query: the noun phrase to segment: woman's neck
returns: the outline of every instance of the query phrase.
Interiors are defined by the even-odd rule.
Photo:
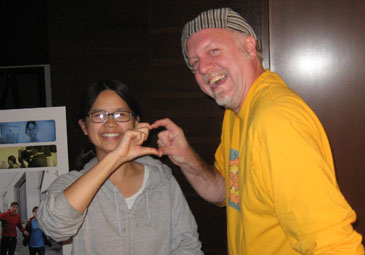
[[[134,194],[139,190],[142,185],[144,177],[144,166],[136,162],[127,162],[114,171],[109,178],[109,179],[119,190],[125,197],[128,197]]]

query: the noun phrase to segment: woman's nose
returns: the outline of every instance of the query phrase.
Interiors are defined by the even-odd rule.
[[[113,115],[108,115],[108,119],[107,120],[104,124],[111,125],[115,125],[118,123],[114,120]]]

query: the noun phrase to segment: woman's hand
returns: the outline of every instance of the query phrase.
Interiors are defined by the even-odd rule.
[[[154,155],[158,155],[158,151],[156,148],[148,147],[143,147],[142,144],[147,140],[149,133],[152,128],[149,123],[138,123],[134,129],[127,130],[124,135],[120,143],[114,151],[118,157],[122,164],[123,163],[129,161],[141,156],[150,154]]]
[[[149,147],[143,147],[142,144],[147,140],[149,133],[152,128],[150,124],[146,123],[138,123],[135,128],[126,131],[121,141],[114,151],[109,153],[93,167],[82,176],[65,190],[64,194],[67,199],[74,208],[79,211],[82,212],[88,207],[91,201],[100,187],[105,181],[119,166],[140,156],[151,154],[158,155],[157,149]]]

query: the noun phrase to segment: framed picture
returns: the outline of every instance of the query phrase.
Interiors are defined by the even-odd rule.
[[[15,109],[24,108],[45,107],[49,107],[52,105],[51,98],[51,88],[50,65],[29,65],[25,66],[0,66],[0,109]]]

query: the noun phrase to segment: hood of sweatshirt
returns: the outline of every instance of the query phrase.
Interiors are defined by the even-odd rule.
[[[150,167],[151,171],[148,182],[147,181],[146,188],[149,189],[153,189],[157,187],[158,185],[162,185],[165,181],[170,181],[171,176],[172,178],[172,173],[170,168],[159,160],[154,159],[150,156],[144,156],[135,160],[135,162],[137,162],[143,165],[146,165]],[[84,169],[83,169],[79,172],[83,174],[86,172],[91,168],[97,163],[97,158],[95,157],[85,164]],[[107,182],[111,182],[108,179]]]
[[[160,186],[165,185],[169,182],[172,177],[171,169],[160,161],[155,159],[150,156],[144,156],[134,160],[137,162],[145,166],[148,166],[150,170],[149,173],[149,177],[146,184],[145,188],[143,192],[145,196],[145,200],[147,212],[145,216],[147,221],[150,222],[152,218],[150,210],[150,203],[149,199],[150,193],[155,190],[159,189]],[[117,198],[117,193],[119,193],[112,183],[108,178],[105,183],[104,187],[113,190],[114,199],[117,213],[121,210],[120,205]],[[84,174],[86,172],[91,168],[97,163],[97,158],[95,157],[85,164],[84,169],[80,171],[80,174]],[[120,226],[120,221],[118,218],[118,223]]]

